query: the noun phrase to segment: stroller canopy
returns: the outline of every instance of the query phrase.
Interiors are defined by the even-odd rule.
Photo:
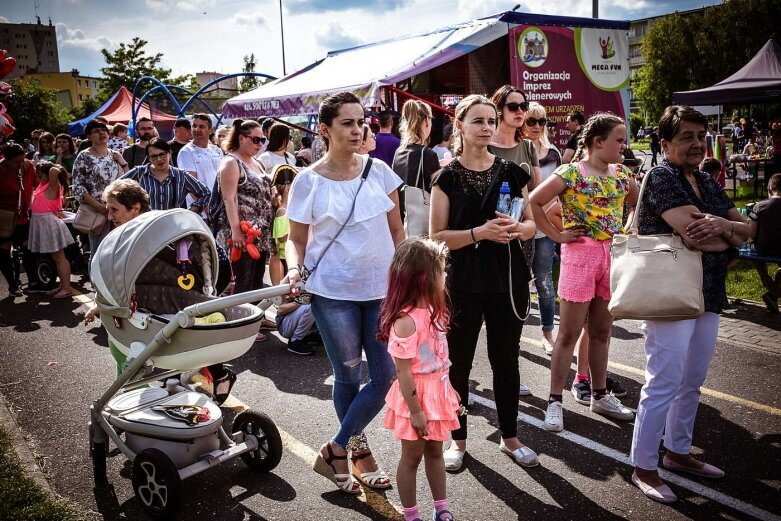
[[[90,274],[96,290],[96,302],[101,312],[121,318],[129,318],[132,314],[131,306],[135,289],[135,285],[139,275],[150,261],[171,244],[188,237],[192,238],[200,245],[206,245],[207,250],[202,257],[202,270],[210,272],[212,281],[217,279],[218,256],[214,239],[205,222],[194,212],[182,209],[175,209],[164,211],[150,211],[142,214],[108,234],[97,249],[92,260]]]

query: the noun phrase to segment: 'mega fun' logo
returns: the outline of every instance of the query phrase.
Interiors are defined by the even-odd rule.
[[[606,38],[600,37],[599,39],[599,43],[601,51],[601,59],[607,59],[612,58],[616,53],[610,35]]]

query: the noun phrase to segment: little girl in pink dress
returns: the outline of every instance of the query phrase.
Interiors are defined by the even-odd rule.
[[[386,397],[388,408],[384,423],[402,443],[402,452],[397,471],[397,486],[404,511],[404,521],[421,520],[416,498],[416,476],[421,459],[425,458],[426,472],[434,501],[434,521],[454,520],[447,506],[445,469],[442,452],[443,442],[450,438],[450,431],[459,428],[458,415],[461,400],[449,381],[450,362],[446,337],[449,315],[445,302],[445,245],[426,239],[416,237],[405,240],[396,250],[390,271],[388,292],[383,304],[380,328],[380,338],[389,342],[389,350],[397,369],[397,377]]]

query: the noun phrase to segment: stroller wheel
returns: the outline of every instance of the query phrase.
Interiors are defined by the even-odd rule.
[[[95,486],[100,487],[108,484],[106,468],[107,452],[107,442],[95,442],[93,436],[94,428],[90,422],[89,427],[89,434],[90,454],[92,461],[94,482]]]
[[[238,415],[234,419],[232,431],[236,433],[240,432],[246,436],[254,436],[258,442],[258,448],[254,451],[242,454],[240,458],[252,469],[259,472],[268,472],[277,466],[281,459],[282,453],[282,441],[278,430],[272,419],[264,413],[250,410],[246,410]]]
[[[159,449],[147,448],[140,452],[133,461],[132,474],[132,483],[135,494],[147,514],[154,519],[172,519],[180,509],[181,497],[181,479],[177,469],[169,457]]]
[[[36,264],[36,273],[38,280],[43,286],[50,287],[54,287],[57,277],[57,269],[53,259],[48,255],[39,255]]]

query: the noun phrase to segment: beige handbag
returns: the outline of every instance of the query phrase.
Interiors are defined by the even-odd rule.
[[[607,309],[616,319],[660,320],[681,320],[697,318],[704,313],[702,253],[688,247],[679,234],[638,235],[637,223],[643,194],[649,177],[647,174],[640,191],[636,208],[627,233],[614,235],[611,246],[611,298]]]
[[[77,211],[72,226],[81,232],[96,236],[100,235],[104,228],[107,220],[105,215],[86,203],[81,203]]]
[[[405,214],[404,227],[406,237],[423,236],[428,236],[429,232],[430,196],[425,189],[425,179],[423,175],[423,165],[425,153],[425,147],[422,147],[415,185],[404,187],[405,207]]]

